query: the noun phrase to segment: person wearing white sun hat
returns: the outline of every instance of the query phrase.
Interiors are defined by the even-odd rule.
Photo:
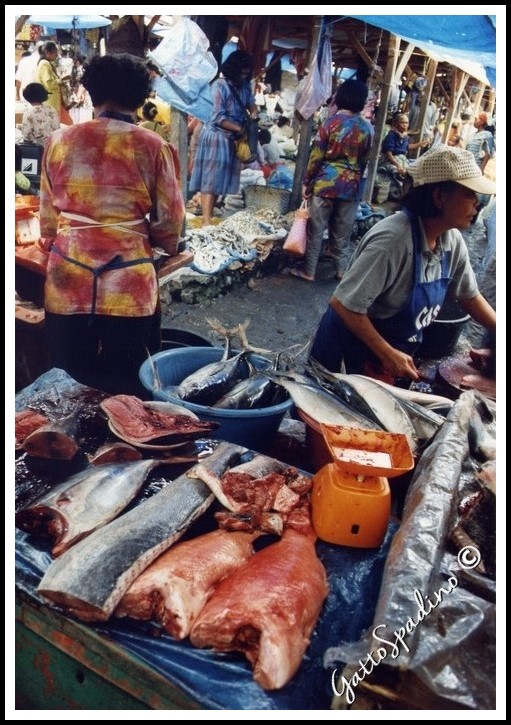
[[[395,384],[418,379],[419,375],[413,356],[422,339],[423,330],[435,319],[448,292],[473,319],[488,330],[496,330],[496,313],[479,291],[464,239],[460,231],[469,227],[477,211],[477,193],[495,194],[495,183],[483,176],[472,154],[461,148],[439,145],[422,156],[409,170],[414,185],[402,201],[403,209],[379,222],[367,232],[358,245],[346,273],[337,287],[319,324],[309,356],[336,373],[343,367],[347,373],[361,373]]]

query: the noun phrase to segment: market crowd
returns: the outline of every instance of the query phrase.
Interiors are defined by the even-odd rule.
[[[110,391],[141,392],[137,372],[146,355],[159,349],[160,305],[154,256],[177,254],[185,210],[179,175],[188,175],[189,205],[198,209],[206,228],[230,195],[239,195],[247,184],[271,184],[290,189],[293,181],[292,161],[297,150],[300,115],[288,97],[256,79],[251,55],[238,49],[225,58],[211,87],[212,112],[205,121],[189,116],[189,158],[182,169],[170,139],[171,107],[153,91],[153,81],[162,74],[157,65],[127,54],[96,56],[87,62],[80,54],[59,51],[57,43],[48,40],[21,57],[15,76],[16,100],[26,100],[22,123],[17,128],[17,143],[37,143],[44,150],[40,186],[41,246],[48,255],[45,300],[46,324],[53,363],[71,373],[77,380]],[[383,203],[392,189],[402,211],[373,226],[353,253],[349,240],[360,207],[374,135],[378,95],[365,81],[354,78],[339,83],[331,98],[316,112],[310,154],[302,182],[302,197],[308,208],[306,251],[303,263],[290,268],[290,275],[314,283],[319,256],[324,252],[333,260],[339,285],[318,328],[311,355],[333,371],[345,368],[391,379],[415,379],[419,376],[412,357],[425,327],[433,321],[449,291],[475,320],[491,331],[495,326],[495,312],[479,293],[460,230],[466,229],[495,193],[495,185],[482,174],[495,152],[495,124],[484,111],[474,117],[471,130],[463,116],[453,121],[445,144],[441,142],[447,109],[428,101],[423,137],[418,137],[417,121],[426,98],[423,79],[416,79],[407,94],[397,96],[384,138],[378,168],[376,200]],[[16,193],[38,193],[16,163]]]

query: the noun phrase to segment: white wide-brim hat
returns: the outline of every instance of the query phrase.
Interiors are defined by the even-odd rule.
[[[496,194],[496,184],[484,176],[477,164],[474,155],[469,150],[443,145],[438,145],[420,157],[418,161],[411,165],[408,170],[413,179],[413,186],[417,187],[427,184],[439,183],[446,181],[453,181],[481,194]]]

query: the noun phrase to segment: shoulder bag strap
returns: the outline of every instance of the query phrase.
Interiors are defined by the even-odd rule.
[[[249,118],[251,118],[251,117],[250,113],[246,107],[243,103],[239,94],[234,86],[229,83],[229,88],[230,88],[233,95],[240,106]]]

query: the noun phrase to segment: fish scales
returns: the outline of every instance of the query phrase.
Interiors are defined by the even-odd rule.
[[[106,621],[136,577],[161,553],[182,536],[193,521],[207,509],[214,498],[205,484],[197,480],[191,480],[184,474],[138,506],[76,544],[63,554],[50,565],[38,587],[38,593],[47,599],[66,608],[72,614],[85,621]]]

